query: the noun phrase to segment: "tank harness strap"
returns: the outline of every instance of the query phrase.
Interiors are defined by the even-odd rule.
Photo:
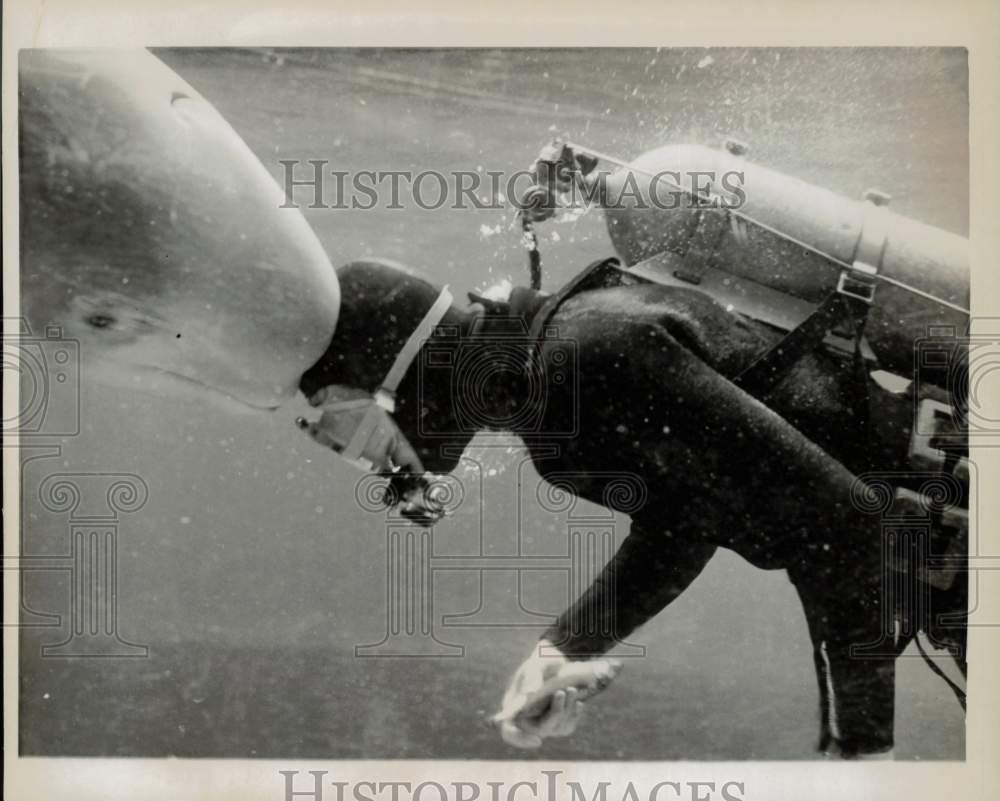
[[[875,190],[868,190],[864,196],[865,217],[859,236],[851,269],[842,270],[835,290],[801,324],[786,335],[782,340],[747,367],[734,379],[734,383],[759,399],[767,395],[788,373],[792,366],[808,353],[818,348],[829,332],[844,327],[853,340],[855,368],[863,384],[867,387],[867,375],[861,350],[861,344],[867,315],[875,296],[876,280],[886,246],[888,232],[886,207],[890,196]],[[867,388],[858,400],[867,404]]]
[[[793,366],[806,355],[819,347],[831,330],[841,327],[844,322],[848,324],[855,343],[855,358],[861,358],[860,344],[867,313],[867,304],[850,295],[835,290],[801,324],[732,379],[734,383],[748,393],[760,399],[768,395],[778,383],[786,377]]]

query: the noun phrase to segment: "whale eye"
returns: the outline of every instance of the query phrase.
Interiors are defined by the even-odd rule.
[[[177,331],[173,325],[168,326],[160,315],[130,298],[106,292],[96,292],[92,295],[78,295],[73,300],[73,304],[76,308],[78,323],[93,335],[111,339],[104,341],[122,344],[135,337],[152,335],[169,331],[171,336]]]
[[[94,328],[105,329],[112,327],[116,321],[114,317],[105,313],[95,313],[88,316],[87,323]]]

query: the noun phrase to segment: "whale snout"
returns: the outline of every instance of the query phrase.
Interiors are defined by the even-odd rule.
[[[284,194],[261,163],[215,109],[178,76],[147,51],[22,51],[20,56],[21,212],[21,309],[33,331],[57,326],[80,342],[82,362],[96,367],[83,375],[155,391],[220,395],[253,408],[275,408],[295,395],[301,375],[323,354],[333,335],[341,302],[337,278],[325,251],[298,209],[283,208]]]

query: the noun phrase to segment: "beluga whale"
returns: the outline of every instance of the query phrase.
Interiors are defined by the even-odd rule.
[[[22,50],[19,67],[20,246],[20,316],[34,337],[53,330],[79,343],[83,377],[151,393],[213,398],[238,409],[276,409],[296,394],[302,374],[325,352],[336,326],[340,304],[339,282],[323,247],[299,210],[285,207],[283,191],[232,127],[206,99],[148,50]]]

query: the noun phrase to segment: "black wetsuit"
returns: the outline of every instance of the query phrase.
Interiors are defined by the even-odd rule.
[[[851,501],[857,478],[843,464],[858,460],[855,451],[867,435],[848,402],[853,376],[821,355],[809,355],[767,398],[767,407],[725,380],[775,340],[775,333],[726,311],[702,293],[645,286],[597,290],[568,298],[553,318],[561,338],[575,341],[579,360],[579,398],[553,387],[548,398],[549,418],[541,430],[571,430],[567,414],[578,414],[577,429],[587,434],[561,442],[559,456],[538,454],[534,461],[542,476],[578,472],[577,494],[608,506],[607,476],[619,472],[642,476],[649,496],[642,510],[629,510],[633,527],[617,553],[585,593],[544,636],[571,657],[601,655],[669,604],[699,574],[718,546],[730,548],[761,568],[785,568],[801,599],[812,639],[821,701],[821,749],[834,739],[845,754],[882,752],[893,746],[895,656],[891,612],[883,608],[883,552],[878,518],[864,513]],[[541,352],[546,359],[559,347],[546,341]]]
[[[569,655],[581,657],[604,653],[676,598],[703,569],[718,546],[730,548],[761,568],[786,570],[802,601],[813,645],[821,702],[821,748],[835,739],[844,753],[877,753],[893,746],[894,660],[893,611],[885,600],[882,520],[857,504],[858,476],[871,463],[888,467],[899,462],[879,451],[854,403],[854,376],[838,361],[822,353],[809,353],[761,400],[742,391],[729,380],[781,338],[779,333],[728,311],[699,291],[646,284],[582,290],[559,305],[537,351],[547,373],[570,379],[545,382],[543,403],[514,383],[489,394],[489,403],[505,405],[497,419],[513,419],[522,405],[545,406],[541,414],[519,415],[528,423],[519,429],[541,477],[564,485],[571,476],[575,494],[631,516],[632,531],[597,579],[545,635]],[[328,353],[302,380],[306,393],[328,384],[346,384],[373,391],[437,294],[436,287],[389,265],[361,261],[338,271],[346,303]],[[394,417],[429,471],[451,472],[474,432],[458,420],[455,392],[463,390],[462,378],[442,369],[419,380],[413,369],[399,386]],[[458,349],[474,331],[489,334],[489,323],[453,307],[446,319],[454,333],[446,340]],[[643,488],[634,504],[614,489],[622,477],[639,478]],[[885,439],[905,451],[907,436],[898,427]],[[469,379],[470,390],[482,401],[481,384]]]

